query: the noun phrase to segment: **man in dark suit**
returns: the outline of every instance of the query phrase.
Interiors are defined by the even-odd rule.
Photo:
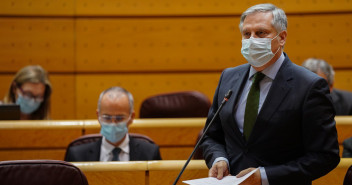
[[[215,93],[212,106],[208,113],[207,126],[229,90],[234,92],[212,124],[201,145],[207,165],[210,169],[209,176],[220,179],[224,176],[231,174],[240,177],[255,169],[260,168],[242,184],[275,185],[309,185],[314,180],[326,174],[337,166],[339,162],[339,148],[334,118],[335,115],[327,82],[322,78],[302,67],[293,64],[283,50],[287,35],[287,19],[284,11],[271,4],[260,4],[249,8],[242,14],[239,27],[242,35],[242,46],[241,53],[249,63],[237,67],[225,69],[222,74]]]
[[[352,93],[347,91],[339,90],[333,87],[334,85],[334,77],[335,73],[331,65],[328,64],[325,60],[314,58],[309,58],[303,62],[302,66],[306,68],[315,73],[321,77],[327,80],[332,98],[333,103],[336,113],[336,115],[352,115]]]
[[[133,105],[133,97],[128,91],[120,87],[112,87],[102,92],[99,98],[97,112],[98,119],[101,126],[101,133],[104,137],[96,142],[71,147],[67,152],[65,161],[128,161],[151,160],[161,160],[160,152],[158,146],[140,139],[129,137],[128,130],[128,126],[132,123],[135,116]]]

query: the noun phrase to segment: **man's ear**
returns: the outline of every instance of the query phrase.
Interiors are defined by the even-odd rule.
[[[288,31],[284,30],[279,34],[280,40],[279,42],[281,47],[283,47],[285,45],[287,36],[287,32]]]
[[[334,81],[333,83],[329,85],[330,93],[333,91]]]
[[[127,126],[130,126],[132,124],[135,117],[135,112],[134,110],[131,114],[131,117],[128,123],[127,122]]]

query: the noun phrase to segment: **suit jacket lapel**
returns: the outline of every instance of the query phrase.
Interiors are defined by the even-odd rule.
[[[291,89],[290,84],[289,86],[289,81],[293,79],[293,75],[291,69],[290,71],[290,66],[293,65],[286,55],[285,60],[277,74],[268,93],[268,94],[259,114],[257,120],[269,120],[276,111],[284,99],[287,94]],[[258,132],[253,134],[255,135],[256,134],[260,134],[260,126],[266,126],[261,124],[263,123],[257,122],[254,127],[253,132]]]
[[[246,82],[247,78],[248,80],[248,75],[250,67],[250,65],[248,64],[245,69],[240,72],[235,74],[234,78],[231,79],[234,79],[230,81],[231,87],[232,92],[233,90],[232,98],[229,99],[228,104],[231,105],[231,110],[233,122],[235,124],[230,124],[231,127],[234,131],[237,138],[243,142],[245,142],[244,137],[243,139],[242,134],[240,131],[238,127],[238,125],[235,119],[235,107],[242,93],[243,87]]]
[[[139,157],[138,158],[139,153],[137,152],[138,148],[138,143],[136,143],[133,137],[130,137],[129,148],[130,146],[130,161],[136,161]]]
[[[94,147],[93,147],[88,151],[86,155],[87,155],[87,159],[89,159],[86,161],[100,161],[100,154],[102,139],[99,139],[98,141],[94,143]]]

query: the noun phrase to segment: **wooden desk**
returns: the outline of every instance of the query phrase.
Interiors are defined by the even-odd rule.
[[[147,179],[147,161],[137,161],[135,162],[73,162],[73,164],[81,169],[87,178],[89,185],[106,185],[110,184],[119,185],[126,185],[130,184],[137,185],[146,185]]]
[[[184,160],[163,160],[161,161],[148,161],[126,162],[76,162],[72,163],[81,169],[86,176],[90,185],[104,185],[108,184],[123,185],[157,185],[172,184],[186,161]],[[352,163],[352,159],[341,159],[340,164],[328,174],[314,181],[313,180],[313,185],[342,185],[347,170]],[[203,178],[208,176],[208,169],[205,164],[204,160],[192,160],[184,172],[177,184],[182,185],[182,181],[199,178]]]
[[[187,160],[182,160],[166,161],[162,160],[164,161],[156,161],[148,162],[149,178],[149,184],[152,185],[158,185],[173,184],[179,173],[186,161]],[[203,178],[208,176],[208,169],[206,165],[204,160],[191,160],[177,184],[180,185],[185,184],[181,182],[184,180],[189,180],[199,178]]]
[[[67,145],[74,139],[82,135],[83,125],[83,121],[61,121],[0,121],[0,160],[8,160],[31,159],[50,159],[63,160],[63,159]]]
[[[340,151],[340,155],[342,158],[343,146],[342,144],[344,140],[350,137],[352,137],[352,116],[336,116],[335,119],[336,123],[336,127],[338,135],[338,139]]]
[[[172,184],[185,163],[187,161],[183,160],[168,161],[162,160],[164,161],[147,161],[125,162],[74,162],[72,163],[81,169],[86,176],[88,180],[89,185],[104,185],[108,184],[121,185],[159,185]],[[192,160],[184,172],[178,184],[183,184],[181,180],[187,180],[191,179],[207,177],[208,173],[208,170],[205,164],[204,160]]]
[[[345,175],[348,169],[352,164],[352,158],[341,158],[341,160],[339,164],[336,168],[326,175],[314,181],[313,181],[312,185],[342,185],[344,180]]]
[[[346,139],[350,137],[352,137],[352,116],[336,116],[335,118],[337,131],[338,133],[338,138],[339,144],[343,144],[341,143]]]
[[[155,143],[159,145],[162,158],[166,160],[183,160],[188,158],[192,151],[196,143],[197,138],[199,133],[203,128],[205,124],[206,118],[182,118],[172,119],[135,119],[133,123],[129,128],[129,132],[143,134],[148,136],[153,139]],[[97,120],[86,120],[84,123],[85,134],[95,133],[99,133],[100,129],[100,126]]]

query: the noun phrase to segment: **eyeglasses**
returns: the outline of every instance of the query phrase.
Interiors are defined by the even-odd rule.
[[[105,115],[99,115],[99,120],[106,123],[117,123],[125,121],[130,119],[130,116],[122,115],[109,115],[103,114]]]
[[[21,93],[24,98],[31,99],[37,102],[41,102],[45,99],[44,98],[43,96],[34,96],[31,92],[25,91],[19,86],[17,86]]]

